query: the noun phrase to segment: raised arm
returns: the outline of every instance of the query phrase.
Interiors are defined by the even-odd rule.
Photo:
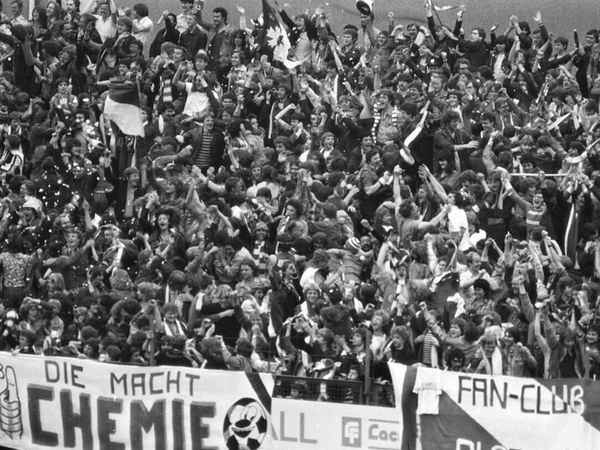
[[[181,80],[181,76],[182,76],[185,69],[187,69],[187,63],[188,62],[180,64],[180,65],[177,69],[174,75],[172,80],[172,84],[182,91],[185,91],[186,87],[185,83]],[[168,65],[168,62],[165,62],[165,65]]]
[[[531,209],[532,205],[517,194],[513,188],[508,178],[509,177],[504,177],[503,181],[505,189],[506,189],[506,193],[510,198],[514,200],[516,204],[520,207],[526,212]]]
[[[445,191],[443,187],[439,182],[431,173],[429,169],[426,165],[422,165],[421,168],[426,174],[427,180],[436,194],[440,198],[441,203],[445,204],[448,203],[448,196]]]
[[[515,277],[516,282],[519,286],[519,298],[522,312],[524,313],[528,321],[534,320],[535,316],[535,311],[532,303],[525,287],[524,282],[524,278],[521,274]]]

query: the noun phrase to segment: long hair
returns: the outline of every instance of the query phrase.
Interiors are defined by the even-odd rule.
[[[224,284],[216,287],[211,296],[215,299],[217,300],[221,300],[229,298],[232,294],[233,293],[233,289],[229,286]]]
[[[114,269],[110,277],[110,283],[112,288],[115,289],[125,290],[130,288],[132,283],[128,273],[122,269]]]
[[[45,8],[41,6],[35,6],[34,11],[38,13],[38,24],[42,29],[46,29],[48,25],[48,20],[47,15],[46,8]]]
[[[54,15],[51,17],[47,17],[47,19],[53,19],[56,21],[54,22],[61,20],[62,18],[62,11],[61,7],[57,2],[53,1],[49,1],[46,5],[46,9],[48,5],[53,4],[54,6]],[[47,13],[47,9],[46,10],[46,15]]]
[[[51,279],[54,281],[55,285],[57,291],[62,291],[60,292],[66,291],[66,287],[64,279],[62,274],[54,272],[49,275],[49,279]]]
[[[242,48],[246,48],[248,45],[248,41],[247,34],[245,30],[237,29],[232,33],[231,38],[231,48],[235,48],[235,39],[238,38],[243,40],[242,47]]]

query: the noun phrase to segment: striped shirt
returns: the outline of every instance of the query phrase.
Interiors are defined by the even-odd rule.
[[[204,131],[203,133],[201,146],[195,156],[194,165],[200,168],[206,168],[210,166],[210,162],[212,135],[211,131]]]

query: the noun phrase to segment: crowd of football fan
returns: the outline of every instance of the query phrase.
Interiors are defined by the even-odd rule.
[[[426,1],[423,25],[403,23],[400,10],[383,18],[362,10],[359,23],[332,30],[325,8],[299,14],[267,2],[264,16],[248,21],[238,5],[239,29],[226,9],[182,0],[180,15],[167,11],[154,24],[144,3],[120,10],[113,2],[41,2],[25,20],[21,0],[4,1],[0,28],[1,254],[0,349],[14,353],[56,355],[116,362],[272,372],[329,379],[361,380],[367,363],[374,379],[391,380],[387,362],[416,364],[456,371],[552,378],[600,376],[600,326],[597,301],[600,290],[600,116],[600,48],[598,30],[592,29],[580,38],[552,36],[539,11],[486,30],[469,23],[466,8],[441,13]],[[103,112],[113,86],[135,84],[141,101],[138,115],[123,120],[143,122],[144,136],[125,135]]]

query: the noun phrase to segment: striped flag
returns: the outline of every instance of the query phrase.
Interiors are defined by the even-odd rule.
[[[125,135],[138,136],[143,136],[144,134],[138,87],[134,83],[128,82],[112,82],[109,86],[109,93],[105,103],[104,114],[107,119],[112,120]]]

